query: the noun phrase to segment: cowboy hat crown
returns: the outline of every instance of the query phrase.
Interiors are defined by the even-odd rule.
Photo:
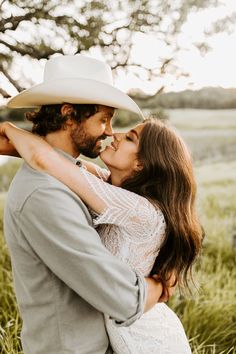
[[[99,104],[130,111],[142,116],[142,114],[138,106],[129,96],[113,86],[112,74],[111,69],[107,64],[99,60],[81,55],[77,55],[59,56],[48,60],[45,65],[43,82],[19,93],[14,97],[9,100],[7,106],[11,108],[25,108],[46,105],[69,103],[74,104]]]

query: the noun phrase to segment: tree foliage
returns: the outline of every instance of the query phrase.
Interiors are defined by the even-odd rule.
[[[115,1],[105,0],[101,1],[91,0],[2,0],[0,4],[0,69],[2,78],[20,91],[33,83],[23,75],[20,66],[22,65],[20,59],[24,57],[33,60],[47,59],[55,54],[68,54],[83,53],[89,50],[99,50],[113,69],[126,68],[132,67],[133,71],[138,74],[140,70],[148,69],[149,78],[153,75],[164,76],[168,70],[173,70],[174,59],[180,48],[177,39],[182,26],[185,22],[189,13],[202,8],[216,5],[217,0],[119,0]],[[159,53],[152,53],[156,58],[156,67],[151,69],[141,67],[141,63],[135,62],[132,53],[136,33],[152,34],[166,45],[168,49],[168,55],[161,57]],[[0,94],[6,98],[10,95],[2,84],[0,88]]]

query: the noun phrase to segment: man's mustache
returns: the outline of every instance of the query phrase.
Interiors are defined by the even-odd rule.
[[[105,140],[107,137],[107,135],[104,135],[103,133],[103,135],[97,138],[96,141],[96,142],[100,140]]]

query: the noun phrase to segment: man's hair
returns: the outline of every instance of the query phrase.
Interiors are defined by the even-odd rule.
[[[80,122],[87,119],[93,115],[98,112],[98,105],[92,104],[70,104],[73,108],[73,112],[69,115],[61,115],[61,108],[63,104],[58,104],[56,105],[43,105],[39,111],[29,112],[25,114],[27,120],[31,121],[33,123],[32,132],[41,136],[45,136],[49,133],[64,129],[67,119],[71,118],[77,122]]]

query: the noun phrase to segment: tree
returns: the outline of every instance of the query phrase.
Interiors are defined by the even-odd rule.
[[[0,5],[0,71],[3,78],[20,91],[33,83],[24,77],[19,69],[20,58],[27,57],[31,60],[47,59],[55,54],[69,54],[82,53],[95,48],[100,50],[113,69],[130,68],[138,75],[140,70],[145,70],[149,75],[149,79],[153,75],[164,76],[168,70],[173,70],[174,58],[180,49],[177,38],[182,26],[186,21],[188,13],[209,6],[214,6],[218,0],[120,0],[114,1],[106,0],[102,1],[82,0],[1,0]],[[134,61],[132,54],[135,35],[140,32],[146,34],[154,34],[156,38],[164,42],[169,49],[169,54],[163,58],[157,55],[157,64],[155,68],[141,68],[141,64]],[[4,98],[9,96],[7,89],[2,85],[0,93]]]

